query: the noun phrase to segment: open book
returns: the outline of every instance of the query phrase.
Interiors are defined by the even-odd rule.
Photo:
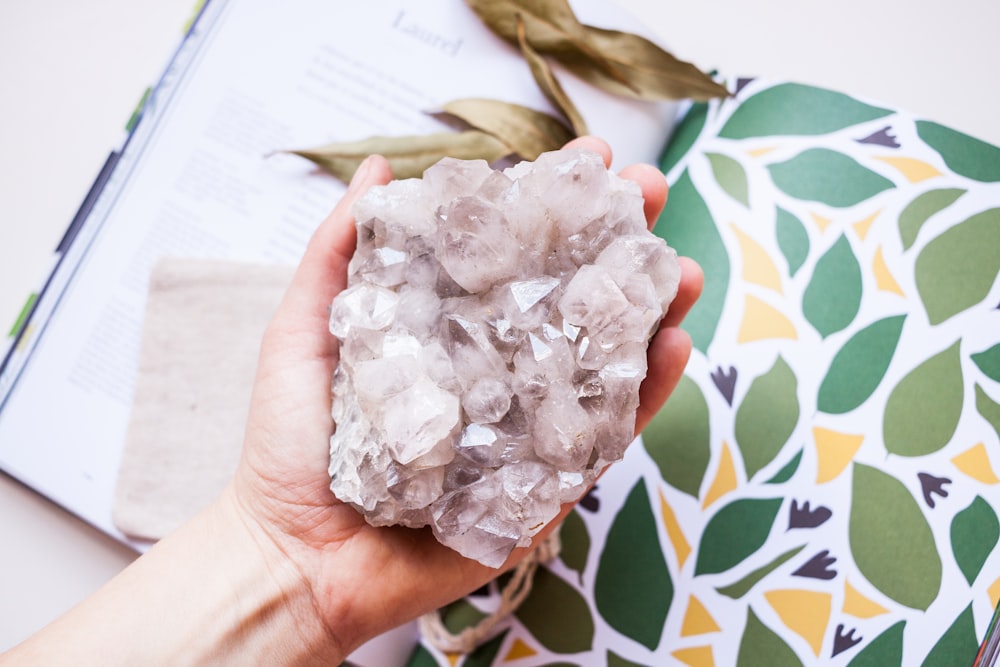
[[[782,82],[732,80],[733,99],[689,107],[674,128],[674,107],[609,98],[567,76],[561,79],[588,122],[616,151],[617,165],[659,160],[673,187],[657,232],[706,269],[705,293],[686,323],[696,347],[683,383],[648,431],[606,475],[562,528],[562,554],[537,574],[529,600],[470,656],[448,655],[406,633],[394,639],[415,665],[921,664],[969,664],[1000,595],[1000,281],[1000,150],[903,112],[829,91]],[[429,131],[437,123],[422,113],[456,97],[488,96],[547,109],[523,62],[456,0],[364,6],[346,20],[326,3],[304,0],[273,7],[258,0],[210,0],[153,94],[127,143],[116,153],[60,248],[61,259],[0,371],[0,466],[104,530],[125,540],[111,522],[111,501],[129,413],[146,279],[156,257],[173,255],[295,262],[311,230],[343,190],[297,158],[269,152],[367,136]],[[444,618],[455,629],[486,612],[498,597],[493,589],[458,602]],[[573,3],[588,24],[636,30],[604,2]]]
[[[113,492],[132,401],[149,272],[163,256],[209,258],[295,264],[312,232],[343,192],[343,185],[302,158],[275,152],[380,135],[403,135],[445,131],[445,126],[428,114],[453,99],[484,96],[542,109],[551,109],[517,51],[492,34],[461,1],[441,0],[420,3],[388,2],[345,11],[322,1],[302,0],[278,5],[254,0],[213,0],[205,4],[158,85],[152,90],[125,143],[114,151],[58,249],[58,263],[8,349],[0,375],[0,467],[108,533],[126,539],[110,521]],[[587,115],[591,128],[614,143],[620,164],[655,160],[661,138],[675,116],[675,106],[644,104],[604,94],[566,76],[565,88]],[[597,25],[636,30],[631,17],[612,5],[591,0],[576,4],[579,17]]]

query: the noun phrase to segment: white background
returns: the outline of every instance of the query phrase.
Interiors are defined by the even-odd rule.
[[[40,0],[32,3],[0,2],[0,336],[6,335],[28,293],[37,287],[47,272],[52,252],[146,86],[155,81],[181,36],[192,9],[191,0],[92,0],[86,3]],[[771,0],[762,4],[733,0],[619,0],[681,57],[722,73],[783,78],[824,86],[916,113],[1000,145],[998,66],[1000,62],[1000,4],[990,0],[954,0],[946,4],[897,0],[822,2],[815,0]],[[0,473],[0,651],[14,644],[76,603],[130,562],[134,554]]]

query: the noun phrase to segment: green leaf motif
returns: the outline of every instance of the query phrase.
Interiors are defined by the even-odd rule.
[[[759,136],[784,135],[817,135],[830,133],[853,125],[891,114],[891,110],[870,106],[845,95],[816,87],[786,82],[764,90],[742,102],[719,133],[723,138],[740,139]]]
[[[855,409],[866,401],[880,384],[895,352],[902,330],[905,314],[882,319],[855,333],[836,354],[819,388],[817,406],[820,411],[830,414],[843,414]]]
[[[689,376],[683,375],[678,385],[665,405],[653,418],[641,435],[644,447],[657,465],[664,480],[673,487],[697,499],[711,457],[709,408],[701,389]]]
[[[607,654],[606,663],[607,667],[647,667],[644,665],[627,660],[609,650]]]
[[[457,634],[468,627],[472,627],[487,615],[478,609],[469,602],[465,598],[461,598],[444,608],[441,613],[442,621],[447,630],[453,634]]]
[[[802,458],[803,450],[800,449],[796,455],[780,470],[770,479],[765,482],[767,484],[779,484],[789,481],[797,470]]]
[[[854,462],[849,532],[850,548],[859,571],[881,592],[901,605],[925,611],[938,596],[942,575],[942,565],[930,527],[918,504],[903,484],[893,477],[875,468]]]
[[[971,358],[976,365],[986,376],[995,381],[1000,382],[1000,343],[986,350],[978,353],[971,354]]]
[[[708,102],[698,102],[692,104],[687,112],[676,126],[659,161],[660,169],[664,174],[668,174],[677,163],[688,154],[690,149],[700,135],[705,125],[708,113]]]
[[[883,424],[883,439],[886,449],[891,453],[903,456],[921,456],[933,453],[941,449],[949,442],[957,427],[961,416],[964,392],[959,340],[948,348],[926,360],[907,374],[891,392],[886,402]]]
[[[652,650],[659,644],[665,622],[674,593],[673,584],[658,537],[657,523],[651,507],[645,483],[641,478],[630,493],[608,532],[605,547],[600,559],[594,587],[594,599],[599,613],[612,628]],[[565,631],[569,633],[578,632],[569,626]],[[553,609],[552,614],[562,614],[559,610]]]
[[[756,552],[766,541],[782,503],[783,498],[763,499],[746,498],[734,501],[721,509],[709,520],[702,534],[695,571],[696,575],[721,573],[728,570]]]
[[[857,314],[860,307],[863,288],[861,268],[846,236],[842,234],[829,250],[820,258],[815,267],[813,275],[803,295],[803,313],[806,318],[824,338],[849,326]]]
[[[733,584],[716,589],[719,593],[733,599],[738,599],[750,591],[754,585],[783,564],[795,556],[804,549],[806,544],[799,547],[792,549],[780,555],[769,563],[755,570]]]
[[[971,603],[958,617],[930,651],[920,666],[925,667],[949,667],[953,665],[972,665],[978,650],[978,642],[974,622],[972,607]]]
[[[950,531],[952,548],[959,567],[971,587],[986,561],[1000,539],[1000,522],[990,505],[982,497],[977,496],[968,507],[958,513],[953,519]]]
[[[804,263],[809,253],[810,243],[808,234],[802,222],[794,215],[779,207],[777,211],[776,222],[776,236],[779,247],[788,264],[790,276],[794,276]]]
[[[749,187],[746,172],[740,163],[731,157],[718,153],[706,153],[714,176],[721,188],[731,197],[749,208]]]
[[[490,667],[494,665],[505,638],[509,631],[505,630],[497,636],[491,639],[477,648],[469,655],[463,663],[463,667]]]
[[[795,653],[782,638],[761,622],[751,607],[748,607],[747,621],[740,642],[736,667],[790,667],[799,666],[803,664]]]
[[[780,354],[770,370],[753,380],[736,414],[734,432],[736,441],[742,455],[748,480],[770,463],[782,449],[797,425],[800,412],[797,390],[798,384],[794,372]]]
[[[981,416],[989,422],[1000,438],[1000,404],[989,397],[978,383],[975,387],[976,407]]]
[[[903,642],[903,632],[905,625],[905,621],[900,621],[890,627],[872,641],[863,649],[848,663],[848,667],[898,667],[902,666]]]
[[[581,586],[583,582],[583,575],[587,562],[591,542],[587,528],[578,511],[574,510],[567,515],[560,528],[560,537],[561,545],[559,557],[567,568],[578,573]]]
[[[541,644],[554,653],[576,653],[592,649],[595,625],[588,604],[577,590],[547,568],[542,567],[536,571],[531,591],[516,613],[518,619]]]
[[[423,644],[418,643],[416,647],[406,663],[406,667],[439,667],[439,664],[433,656]]]
[[[702,294],[688,314],[682,326],[691,335],[694,347],[704,353],[714,337],[722,312],[730,280],[730,261],[718,228],[704,201],[692,182],[689,174],[686,170],[671,187],[667,203],[654,231],[663,238],[681,255],[690,257],[699,263],[704,271],[705,276]]]
[[[814,148],[806,150],[784,162],[770,165],[769,169],[774,184],[781,190],[794,198],[823,203],[833,207],[851,207],[895,186],[892,181],[865,167],[847,155],[826,148]]]
[[[977,304],[987,297],[1000,270],[1000,208],[994,208],[977,214],[949,229],[926,245],[917,259],[915,266],[916,285],[931,323],[936,325]]]
[[[912,246],[925,222],[932,216],[954,203],[967,190],[954,188],[933,190],[923,193],[906,206],[900,214],[898,220],[900,234],[904,251]]]
[[[993,182],[1000,181],[1000,148],[936,123],[927,121],[916,121],[917,133],[925,143],[939,153],[950,169],[963,176],[982,182]]]

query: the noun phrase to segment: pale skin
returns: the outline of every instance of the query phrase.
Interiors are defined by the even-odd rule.
[[[332,431],[329,388],[339,351],[327,328],[328,304],[346,286],[346,268],[356,241],[350,206],[370,185],[388,182],[392,172],[384,159],[374,155],[359,170],[345,196],[316,231],[262,342],[241,462],[233,480],[213,504],[147,552],[87,600],[0,658],[0,665],[27,664],[175,665],[184,664],[337,664],[368,639],[461,597],[497,576],[497,572],[440,545],[428,529],[371,528],[353,508],[337,501],[329,490],[327,467],[329,437]],[[680,291],[648,350],[649,371],[640,391],[637,432],[642,430],[677,385],[691,351],[691,340],[678,326],[701,292],[702,272],[696,263],[683,258]],[[650,165],[623,168],[620,175],[638,182],[644,192],[646,219],[651,227],[664,206],[668,188],[661,173]],[[610,165],[611,151],[604,141],[585,136],[570,145],[600,152]],[[517,548],[505,567],[513,567],[529,550]],[[550,532],[571,507],[545,529]]]

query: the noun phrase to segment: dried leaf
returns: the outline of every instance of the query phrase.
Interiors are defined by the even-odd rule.
[[[511,148],[490,134],[474,131],[437,133],[423,136],[373,137],[359,141],[335,143],[312,149],[287,151],[307,159],[344,182],[350,181],[361,162],[371,154],[380,154],[387,158],[392,167],[394,177],[401,179],[421,176],[424,170],[445,156],[463,159],[482,159],[492,163],[512,153]]]
[[[492,31],[513,44],[518,44],[517,29],[518,15],[524,21],[529,41],[538,49],[545,52],[556,51],[566,48],[576,40],[582,41],[583,28],[566,0],[466,0],[467,4]]]
[[[560,61],[564,58],[586,61],[588,68],[595,68],[603,72],[608,79],[618,82],[625,90],[630,90],[630,83],[605,54],[596,49],[587,38],[585,27],[579,22],[567,0],[466,0],[467,4],[493,32],[514,45],[518,45],[517,17],[521,17],[524,22],[526,41],[539,52],[557,57]]]
[[[537,84],[545,96],[555,107],[561,111],[569,122],[576,136],[582,136],[590,133],[582,116],[557,79],[545,59],[527,42],[523,18],[518,14],[518,39],[522,54],[529,66],[531,72]]]
[[[522,16],[526,41],[539,53],[552,56],[582,79],[614,94],[647,100],[690,98],[699,101],[728,96],[726,89],[691,64],[678,59],[650,41],[636,34],[598,28],[580,23],[566,0],[465,0],[491,30],[514,45],[518,44],[517,15]]]
[[[636,34],[584,25],[586,41],[597,51],[607,58],[615,70],[625,78],[628,84],[624,87],[616,78],[608,77],[604,68],[595,68],[581,58],[561,58],[558,53],[553,56],[583,80],[615,94],[653,101],[658,100],[688,98],[699,101],[728,96],[727,89],[690,63],[677,58],[654,43]]]
[[[543,152],[557,150],[575,136],[561,121],[550,115],[524,106],[496,100],[479,98],[467,98],[449,102],[442,107],[444,112],[466,123],[472,127],[493,136],[521,157],[528,160],[534,160]]]

